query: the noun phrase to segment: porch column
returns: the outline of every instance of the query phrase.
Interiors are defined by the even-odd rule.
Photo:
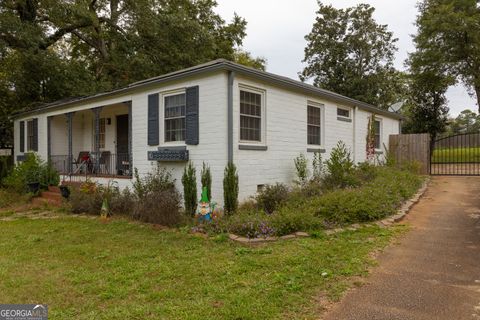
[[[100,148],[100,115],[102,108],[103,107],[97,107],[91,109],[94,114],[94,151],[96,155],[98,155]]]
[[[51,160],[51,128],[52,116],[48,116],[50,117],[47,117],[47,161],[50,162]]]
[[[126,103],[128,107],[128,148],[129,174],[132,175],[133,173],[133,163],[132,144],[132,101],[131,101],[126,102]]]
[[[73,117],[75,113],[73,112],[68,112],[70,113],[66,113],[67,123],[68,148],[67,165],[67,170],[69,174],[73,174],[73,121]]]

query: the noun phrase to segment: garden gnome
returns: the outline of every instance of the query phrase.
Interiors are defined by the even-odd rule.
[[[207,189],[205,186],[202,190],[201,198],[199,202],[199,204],[197,208],[197,217],[200,222],[205,221],[211,221],[212,217],[213,208],[212,208],[207,195]]]

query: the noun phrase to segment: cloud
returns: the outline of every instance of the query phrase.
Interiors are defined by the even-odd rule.
[[[254,55],[266,57],[268,61],[267,70],[271,72],[292,78],[298,79],[297,73],[302,70],[303,66],[301,62],[304,56],[304,50],[306,43],[304,36],[309,33],[313,24],[318,6],[316,0],[217,0],[218,6],[216,10],[227,21],[233,17],[234,12],[246,19],[248,23],[247,30],[247,36],[244,42],[244,47]],[[330,4],[340,8],[345,8],[361,3],[367,3],[376,8],[375,17],[378,22],[389,26],[389,30],[393,32],[395,37],[399,39],[397,43],[399,50],[397,54],[395,64],[397,68],[403,69],[405,60],[410,52],[414,51],[411,35],[417,31],[414,23],[417,15],[416,0],[389,1],[381,0],[366,0],[362,1],[344,0],[324,0],[323,3]],[[465,108],[476,109],[474,100],[470,98],[463,86],[457,86],[448,91],[449,105],[454,116]]]

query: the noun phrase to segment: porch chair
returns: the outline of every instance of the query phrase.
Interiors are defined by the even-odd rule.
[[[100,155],[99,162],[100,167],[99,170],[101,174],[105,174],[109,175],[110,173],[111,153],[110,151],[102,151]]]
[[[78,156],[77,160],[73,160],[72,163],[75,167],[74,173],[78,173],[78,172],[85,163],[85,169],[88,170],[89,168],[88,169],[89,164],[88,163],[90,159],[90,155],[89,151],[80,151]]]

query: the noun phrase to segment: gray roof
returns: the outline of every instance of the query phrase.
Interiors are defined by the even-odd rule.
[[[369,104],[323,89],[314,86],[303,82],[241,65],[224,59],[218,59],[202,64],[170,73],[132,83],[125,87],[110,91],[82,97],[64,99],[40,106],[28,111],[18,113],[14,116],[19,117],[29,114],[40,113],[46,110],[70,106],[85,102],[127,93],[137,89],[175,80],[185,78],[190,76],[219,70],[235,72],[237,74],[248,76],[290,89],[302,92],[306,94],[317,96],[340,103],[358,107],[367,111],[397,119],[403,119],[402,115],[384,110]]]

